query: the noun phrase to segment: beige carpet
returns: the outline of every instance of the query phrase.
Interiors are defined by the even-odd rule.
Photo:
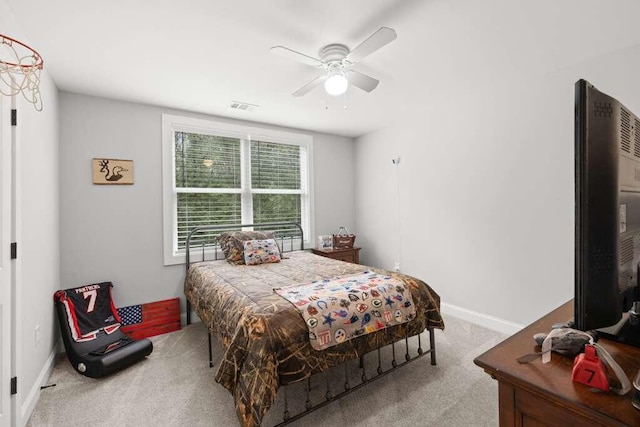
[[[213,380],[215,369],[208,368],[207,339],[206,329],[198,322],[179,331],[152,338],[155,350],[147,359],[106,378],[98,379],[87,378],[76,373],[63,355],[58,361],[48,382],[57,386],[44,389],[27,426],[130,426],[238,426],[232,396]],[[475,357],[503,340],[506,336],[449,316],[445,317],[446,331],[436,330],[437,366],[431,366],[428,355],[295,422],[290,426],[359,426],[382,425],[405,426],[497,426],[497,383],[472,362]],[[263,425],[272,426],[281,420],[283,400],[280,392],[275,406],[268,414]],[[297,387],[290,392],[292,409],[303,406],[302,396],[304,388]],[[312,385],[312,395],[322,395],[327,387],[323,377]],[[377,366],[377,359],[369,354],[366,360],[367,370],[373,374]],[[358,382],[357,362],[353,365],[352,385]],[[216,342],[214,346],[214,359],[219,360],[221,348]],[[391,352],[388,348],[383,351],[383,359],[387,362]],[[339,379],[331,386],[337,389],[344,380]],[[423,333],[423,347],[428,341],[428,334]]]

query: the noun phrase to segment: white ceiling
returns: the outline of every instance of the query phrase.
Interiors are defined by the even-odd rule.
[[[46,69],[60,90],[177,108],[186,110],[348,136],[358,136],[392,124],[410,109],[470,88],[521,80],[570,65],[640,42],[636,16],[640,16],[640,3],[636,0],[528,0],[232,0],[121,0],[99,1],[75,0],[5,0],[28,36],[28,42],[43,55]],[[353,48],[383,25],[396,29],[399,38],[362,61],[356,68],[382,81],[371,94],[352,87],[347,93],[347,110],[343,109],[343,99],[328,97],[320,87],[301,99],[289,95],[318,74],[313,68],[270,54],[269,47],[282,45],[317,58],[320,47],[337,42]],[[232,110],[229,106],[233,100],[260,105],[254,112]]]

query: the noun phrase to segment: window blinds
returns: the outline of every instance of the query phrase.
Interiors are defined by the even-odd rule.
[[[241,224],[243,219],[252,223],[281,222],[288,221],[301,223],[303,190],[301,174],[301,146],[271,142],[245,140],[238,138],[175,131],[175,188],[177,199],[177,250],[184,249],[186,237],[191,229],[197,226],[215,224]],[[193,243],[213,244],[213,242],[198,241]],[[245,174],[249,182],[243,182]],[[243,157],[243,143],[246,149]]]
[[[251,187],[254,189],[293,189],[300,190],[300,147],[298,146],[281,144],[268,142],[251,141]]]
[[[300,146],[260,141],[251,141],[251,188],[255,190],[267,190],[258,194],[253,194],[253,219],[255,223],[282,222],[292,222],[301,223],[301,189]],[[293,190],[294,194],[279,194],[278,190]]]
[[[241,172],[240,139],[183,132],[175,132],[175,156],[176,188],[241,188]]]

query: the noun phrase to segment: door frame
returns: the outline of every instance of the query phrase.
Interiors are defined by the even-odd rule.
[[[14,342],[15,332],[15,272],[14,263],[11,257],[11,244],[15,236],[15,179],[15,154],[13,149],[15,140],[15,133],[12,129],[11,120],[11,114],[13,99],[6,96],[0,95],[0,246],[0,363],[0,426],[5,427],[17,425],[16,401],[15,395],[11,395],[11,379],[15,374],[15,363],[16,354]]]

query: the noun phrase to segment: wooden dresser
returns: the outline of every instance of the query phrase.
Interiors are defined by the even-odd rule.
[[[357,247],[351,248],[314,248],[310,250],[315,254],[330,258],[348,262],[352,263],[359,264],[359,252],[361,248]]]
[[[633,388],[626,396],[594,392],[589,387],[571,381],[572,358],[553,353],[550,363],[543,365],[540,358],[529,364],[520,364],[515,360],[521,356],[538,350],[532,336],[539,332],[549,332],[553,323],[564,322],[573,317],[573,301],[569,301],[560,307],[476,358],[474,362],[499,382],[499,423],[501,427],[512,426],[640,426],[640,411],[632,407]],[[640,349],[601,338],[599,343],[604,346],[624,370],[632,383],[640,367]]]

